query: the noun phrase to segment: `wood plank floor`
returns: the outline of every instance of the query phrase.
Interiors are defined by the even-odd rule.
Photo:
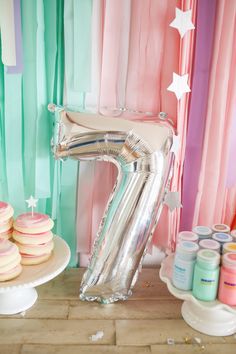
[[[83,273],[83,269],[68,269],[53,280],[37,288],[39,297],[35,305],[24,313],[12,316],[0,316],[0,354],[40,354],[49,353],[64,354],[103,353],[132,354],[151,353],[176,354],[181,353],[236,354],[236,335],[224,337],[216,337],[204,335],[194,330],[185,323],[181,316],[181,302],[173,297],[168,291],[165,284],[159,280],[158,269],[143,269],[135,288],[132,296],[128,301],[107,305],[103,305],[96,303],[81,302],[78,298],[80,281]],[[98,332],[102,332],[102,336],[95,341],[93,336]]]

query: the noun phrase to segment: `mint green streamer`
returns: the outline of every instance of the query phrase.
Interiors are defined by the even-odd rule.
[[[90,82],[91,62],[91,29],[92,7],[92,0],[67,0],[65,3],[64,13],[65,37],[65,76],[66,98],[67,106],[84,110],[85,94],[89,91],[91,86]],[[62,164],[61,187],[61,204],[63,208],[63,214],[60,219],[62,223],[61,225],[62,231],[65,225],[72,227],[71,231],[75,236],[76,214],[76,208],[78,163],[72,160],[67,160]],[[74,244],[76,247],[76,238]]]
[[[73,3],[74,25],[74,65],[73,69],[74,89],[76,91],[85,92],[89,92],[91,89],[91,31],[92,1],[91,0],[83,1],[85,0],[74,0]]]
[[[8,187],[8,200],[14,207],[15,213],[16,215],[20,213],[25,209],[23,165],[22,158],[22,93],[21,89],[22,85],[22,74],[9,75],[5,73],[4,77],[5,87],[5,98],[4,102],[5,106],[5,138],[6,160],[6,168]]]
[[[5,73],[2,63],[0,63],[0,165],[0,193],[1,199],[11,202],[15,209],[17,214],[26,211],[25,199],[32,194],[39,198],[37,210],[51,214],[53,205],[52,196],[56,196],[56,210],[55,231],[68,242],[72,253],[70,266],[76,266],[75,207],[75,195],[67,200],[71,183],[74,187],[77,176],[77,164],[72,168],[62,170],[61,162],[55,161],[51,153],[50,142],[53,130],[53,119],[47,108],[48,103],[53,102],[57,104],[63,104],[64,66],[64,31],[63,22],[64,0],[22,0],[22,26],[24,61],[24,70],[23,75],[9,75]],[[63,178],[64,184],[60,185]],[[64,216],[65,206],[67,210]]]
[[[5,149],[5,135],[4,110],[4,95],[5,97],[4,90],[4,67],[0,59],[0,201],[1,200],[7,200],[8,198],[8,189],[6,171],[6,158]],[[1,59],[1,38],[0,39],[0,57]],[[1,37],[1,33],[0,32],[0,37]]]
[[[24,212],[26,208],[25,199],[32,194],[39,198],[37,210],[51,214],[56,217],[54,230],[68,242],[72,254],[70,266],[76,266],[76,210],[78,162],[70,160],[63,162],[54,160],[50,147],[50,140],[53,129],[53,117],[47,110],[48,103],[53,102],[59,105],[63,105],[64,65],[64,0],[21,0],[24,65],[24,74],[14,74],[8,75],[4,70],[3,64],[0,63],[0,180],[0,198],[10,202],[16,210],[16,214]],[[85,96],[90,89],[91,27],[92,0],[67,0],[65,4],[66,70],[66,81],[67,103],[83,109]]]
[[[25,194],[25,198],[35,194],[35,176],[36,154],[36,130],[37,108],[37,91],[36,61],[37,57],[36,48],[37,40],[36,36],[37,30],[37,23],[36,19],[37,13],[37,2],[29,0],[22,0],[22,20],[23,52],[24,68],[23,75],[22,98],[23,122],[22,142],[23,146],[23,157],[24,155],[23,164],[24,174]]]

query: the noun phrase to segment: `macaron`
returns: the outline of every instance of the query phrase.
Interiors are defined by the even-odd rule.
[[[16,230],[22,233],[31,234],[36,234],[43,233],[49,231],[53,228],[54,224],[53,220],[48,216],[49,215],[34,212],[33,214],[31,213],[25,213],[18,216],[14,222],[13,226],[15,230]]]
[[[26,213],[18,216],[15,221],[13,226],[14,228],[13,237],[22,257],[21,264],[28,265],[32,265],[39,264],[48,260],[52,253],[54,246],[53,238],[53,234],[51,230],[54,224],[52,220],[49,216],[45,214],[35,213]]]
[[[53,250],[54,244],[52,240],[48,242],[43,244],[23,244],[16,242],[15,243],[19,249],[20,253],[22,254],[26,254],[35,256],[39,256],[50,253]]]
[[[0,224],[4,223],[5,222],[11,218],[12,218],[12,217],[14,213],[14,211],[11,205],[8,203],[1,201],[0,202]]]
[[[0,235],[0,239],[4,239],[7,240],[11,238],[12,236],[13,229],[12,228],[4,232],[1,232]]]
[[[45,233],[33,234],[23,233],[16,230],[13,230],[12,236],[14,240],[20,243],[20,244],[24,244],[35,245],[47,243],[53,239],[53,234],[51,231],[43,232]]]
[[[12,229],[13,223],[13,218],[11,218],[1,223],[0,224],[0,234],[3,233],[4,233],[9,230]]]
[[[20,274],[22,270],[22,268],[20,264],[21,260],[21,256],[20,256],[18,247],[15,244],[8,240],[0,239],[0,281],[6,281],[14,278]]]
[[[38,256],[31,255],[27,254],[21,254],[21,264],[24,265],[37,265],[47,261],[51,256],[52,252]]]
[[[11,231],[13,224],[13,217],[14,211],[11,205],[5,202],[0,201],[0,239],[9,239],[11,236]]]
[[[15,278],[20,275],[22,271],[22,267],[21,264],[18,264],[17,266],[10,270],[6,272],[0,273],[0,280],[1,282],[11,280]]]

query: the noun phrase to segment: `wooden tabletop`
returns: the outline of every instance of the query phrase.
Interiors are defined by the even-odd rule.
[[[37,288],[39,297],[35,305],[24,313],[12,316],[0,316],[0,354],[40,354],[49,353],[64,354],[105,353],[134,354],[148,353],[175,354],[182,353],[236,354],[236,335],[224,337],[216,337],[204,335],[194,330],[185,323],[181,316],[181,306],[182,302],[173,297],[168,291],[165,284],[159,280],[158,269],[143,269],[132,295],[129,300],[108,305],[80,301],[78,297],[81,278],[83,273],[83,269],[68,269],[53,280]]]

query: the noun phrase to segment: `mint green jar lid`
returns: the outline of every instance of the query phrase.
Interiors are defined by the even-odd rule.
[[[201,249],[197,254],[197,262],[202,268],[211,269],[217,268],[220,262],[220,255],[217,251],[213,250],[205,249]]]

